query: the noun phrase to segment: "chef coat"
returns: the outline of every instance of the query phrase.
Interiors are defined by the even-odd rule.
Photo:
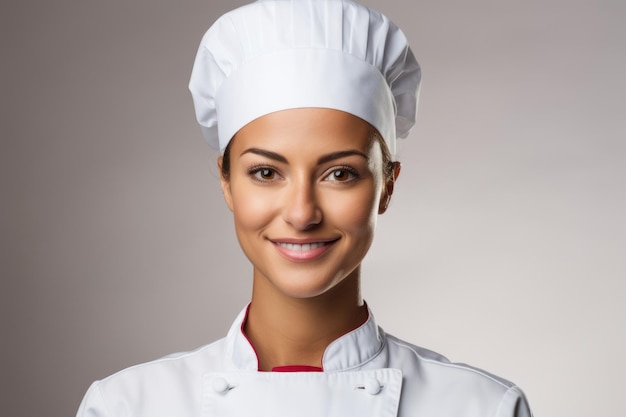
[[[81,403],[77,417],[246,417],[250,416],[293,417],[527,417],[532,416],[522,390],[510,382],[468,365],[452,363],[437,353],[412,345],[386,333],[377,326],[372,313],[364,324],[334,341],[327,347],[322,360],[323,372],[259,372],[256,353],[241,328],[247,312],[245,308],[239,315],[225,338],[190,352],[171,355],[151,362],[131,367],[92,384]]]

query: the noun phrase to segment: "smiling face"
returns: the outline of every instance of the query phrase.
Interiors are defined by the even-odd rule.
[[[380,144],[373,136],[371,126],[361,119],[344,112],[329,109],[307,108],[286,110],[266,115],[244,126],[232,140],[229,152],[229,175],[222,178],[222,187],[227,204],[234,215],[236,232],[242,249],[253,264],[255,285],[262,285],[293,298],[307,298],[322,295],[347,279],[358,281],[360,264],[371,244],[378,213],[384,211],[393,183],[383,179],[383,161]]]

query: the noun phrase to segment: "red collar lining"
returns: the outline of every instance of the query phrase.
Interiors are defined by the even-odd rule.
[[[277,366],[272,368],[272,372],[323,372],[323,369],[320,367],[304,365],[289,365],[285,366]]]

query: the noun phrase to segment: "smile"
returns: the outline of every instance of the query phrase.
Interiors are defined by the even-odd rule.
[[[328,251],[339,239],[334,240],[326,241],[319,241],[298,243],[281,241],[272,241],[273,245],[281,255],[288,260],[294,262],[304,262],[316,260]]]
[[[277,245],[284,248],[289,250],[300,251],[307,251],[319,248],[327,244],[327,242],[320,242],[300,244],[290,243],[276,242]]]

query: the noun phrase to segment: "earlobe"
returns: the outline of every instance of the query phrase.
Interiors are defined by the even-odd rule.
[[[230,180],[223,175],[222,170],[223,157],[221,155],[217,161],[218,168],[218,172],[220,172],[220,182],[222,193],[224,197],[227,206],[232,213],[233,209],[232,196],[230,186]]]
[[[401,167],[400,162],[391,162],[392,166],[392,174],[390,178],[387,178],[381,197],[379,205],[378,214],[382,214],[385,213],[388,207],[394,190],[394,186],[400,173]]]

